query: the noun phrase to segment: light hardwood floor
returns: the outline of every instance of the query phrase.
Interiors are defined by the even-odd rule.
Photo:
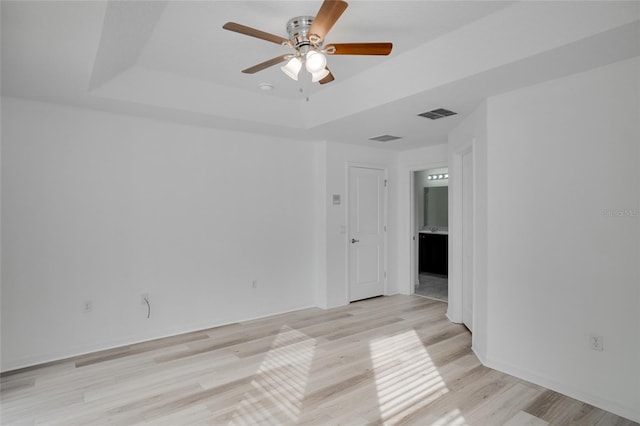
[[[315,424],[520,425],[572,424],[579,425],[630,425],[635,423],[557,393],[482,366],[470,350],[471,336],[463,326],[450,323],[445,317],[446,303],[415,296],[394,296],[367,300],[330,310],[308,309],[258,320],[234,324],[93,354],[3,375],[1,382],[1,424],[93,425],[106,424],[119,425],[142,424],[174,425],[193,424]]]

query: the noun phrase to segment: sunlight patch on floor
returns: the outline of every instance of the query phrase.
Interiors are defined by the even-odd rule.
[[[467,426],[468,424],[462,414],[459,409],[454,409],[454,410],[440,417],[434,421],[429,422],[429,426]]]
[[[270,423],[288,424],[295,423],[299,418],[309,373],[315,350],[315,340],[302,333],[287,326],[283,326],[274,341],[271,348],[259,368],[251,385],[251,389],[243,395],[242,400],[238,405],[230,423],[236,425],[248,425]]]
[[[380,417],[384,423],[396,423],[449,391],[415,331],[411,330],[397,335],[373,340],[370,344],[371,359],[374,370]]]

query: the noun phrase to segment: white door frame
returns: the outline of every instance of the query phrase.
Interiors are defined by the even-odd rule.
[[[474,270],[475,259],[474,250],[474,207],[475,203],[474,196],[473,169],[475,152],[470,148],[462,153],[462,200],[462,246],[462,260],[461,264],[462,268],[461,282],[462,286],[462,322],[469,330],[473,332],[473,301],[474,279],[475,275]]]
[[[388,236],[388,201],[389,177],[388,168],[384,165],[369,163],[364,163],[347,161],[345,169],[346,182],[345,183],[345,207],[345,221],[346,225],[345,252],[346,271],[345,280],[345,296],[348,304],[351,299],[350,296],[350,252],[349,248],[351,231],[349,228],[350,206],[349,180],[350,176],[349,169],[353,167],[378,170],[383,170],[385,182],[383,205],[385,230],[383,242],[384,246],[384,252],[383,261],[385,274],[384,279],[384,291],[383,295],[388,295]]]
[[[463,285],[462,281],[463,261],[462,253],[463,239],[462,229],[463,223],[463,216],[462,212],[463,204],[462,180],[460,179],[462,168],[462,159],[464,155],[471,153],[472,157],[474,174],[472,178],[473,204],[475,205],[476,190],[475,185],[476,162],[474,153],[475,138],[462,146],[452,154],[449,175],[450,194],[449,201],[449,303],[447,313],[449,320],[455,323],[463,323]],[[475,320],[475,291],[472,291],[472,315]],[[472,244],[475,244],[476,225],[472,233]],[[475,262],[473,262],[473,271],[472,276],[476,277],[475,268]]]
[[[409,294],[415,293],[415,284],[417,283],[418,277],[417,268],[418,270],[417,260],[418,252],[417,247],[419,243],[417,236],[419,231],[416,227],[415,207],[415,190],[414,173],[420,171],[432,169],[449,167],[447,162],[440,162],[438,163],[430,163],[422,165],[412,166],[408,168],[409,178],[410,198],[409,221],[410,225],[409,230],[409,241],[410,247],[409,251],[410,259],[410,289]]]

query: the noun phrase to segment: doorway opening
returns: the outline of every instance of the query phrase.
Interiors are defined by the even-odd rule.
[[[415,171],[413,175],[414,236],[416,261],[414,262],[415,294],[447,302],[449,294],[448,271],[448,189],[449,179],[447,166],[425,170]]]

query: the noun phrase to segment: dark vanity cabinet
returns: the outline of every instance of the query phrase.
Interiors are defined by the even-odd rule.
[[[419,233],[419,273],[430,273],[444,275],[448,275],[448,235],[444,234],[426,233]]]

